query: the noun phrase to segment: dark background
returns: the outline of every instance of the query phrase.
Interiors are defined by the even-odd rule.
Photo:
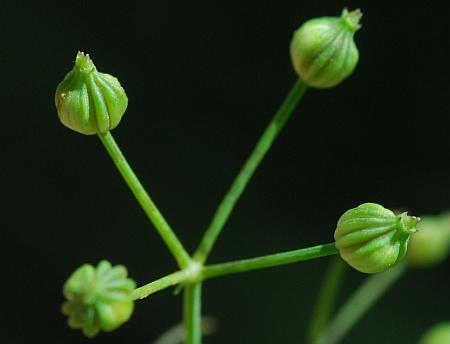
[[[63,127],[57,119],[53,97],[55,87],[71,68],[78,49],[90,53],[99,70],[118,76],[130,99],[126,115],[113,133],[145,186],[189,250],[193,250],[221,198],[262,131],[296,79],[287,52],[292,33],[304,20],[321,15],[338,15],[343,7],[363,9],[363,27],[356,35],[361,60],[354,74],[338,87],[327,91],[310,90],[253,178],[215,248],[211,263],[331,242],[336,221],[345,210],[370,200],[391,208],[404,208],[417,215],[432,214],[450,209],[449,71],[448,67],[449,39],[448,17],[442,1],[425,8],[422,1],[407,2],[328,1],[262,2],[139,2],[67,1],[62,2],[22,1],[3,3],[0,15],[2,80],[1,103],[2,128],[1,135],[2,224],[1,235],[3,266],[2,341],[12,344],[41,340],[48,343],[149,343],[181,319],[181,298],[166,290],[138,303],[132,320],[114,333],[100,335],[92,341],[67,327],[60,311],[62,284],[74,269],[86,262],[96,264],[101,258],[126,265],[139,285],[176,270],[173,260],[116,171],[96,136],[82,136]],[[302,343],[318,287],[329,258],[209,281],[204,286],[204,313],[217,318],[220,331],[204,340],[208,343]],[[433,269],[409,271],[358,324],[343,343],[414,343],[429,325],[449,318],[449,260]],[[348,270],[339,303],[367,276]]]

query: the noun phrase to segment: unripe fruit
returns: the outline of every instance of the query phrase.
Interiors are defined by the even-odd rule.
[[[416,231],[415,226],[419,219],[415,217],[409,216],[405,213],[398,215],[380,205],[373,203],[365,203],[357,207],[349,210],[344,213],[339,220],[334,234],[336,245],[340,252],[341,257],[351,266],[357,270],[366,273],[375,273],[383,271],[394,265],[405,256],[410,235]]]
[[[359,23],[362,14],[359,9],[349,13],[345,8],[342,13],[341,17],[322,17],[309,20],[299,27],[295,32],[292,39],[290,47],[291,59],[295,70],[301,79],[303,79],[309,86],[322,89],[336,86],[350,75],[355,68],[359,58],[359,54],[353,39],[355,32],[361,27]]]
[[[69,317],[68,323],[71,328],[77,329],[81,329],[86,336],[91,337],[95,336],[100,330],[107,331],[112,331],[128,320],[133,312],[134,302],[131,297],[132,293],[135,288],[135,282],[131,279],[127,277],[127,271],[125,267],[121,265],[112,267],[110,263],[104,260],[95,267],[89,264],[84,264],[73,273],[66,282],[63,289],[64,295],[67,299],[62,308],[63,313]]]
[[[60,120],[67,127],[80,133],[88,135],[104,133],[116,127],[119,123],[128,105],[128,99],[118,79],[111,75],[98,72],[89,55],[79,52],[77,55],[74,67],[65,77],[63,81],[58,85],[55,94],[55,103]]]

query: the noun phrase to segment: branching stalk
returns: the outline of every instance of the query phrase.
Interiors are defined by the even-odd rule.
[[[258,257],[235,261],[204,266],[193,263],[187,268],[170,274],[136,289],[132,295],[135,300],[144,298],[156,292],[172,286],[185,284],[190,285],[201,282],[206,279],[219,277],[225,275],[267,268],[299,262],[336,254],[338,253],[334,243],[330,243],[301,249],[273,254]]]

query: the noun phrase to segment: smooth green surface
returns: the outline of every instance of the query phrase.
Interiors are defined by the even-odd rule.
[[[334,257],[331,261],[323,279],[316,303],[312,313],[312,317],[307,336],[307,343],[312,344],[320,337],[320,335],[326,326],[328,322],[333,309],[334,304],[341,286],[346,266],[340,257]]]
[[[447,322],[442,322],[434,325],[423,335],[418,344],[450,344],[450,321],[445,321]]]
[[[209,226],[206,231],[194,255],[194,259],[201,263],[205,262],[222,229],[229,217],[235,205],[248,183],[257,168],[299,102],[307,89],[307,85],[300,79],[298,79],[271,121],[263,133],[252,152],[229,189],[216,211]]]
[[[402,275],[406,269],[406,264],[400,264],[384,272],[368,277],[336,314],[325,330],[316,344],[335,344],[341,341],[345,336],[357,322],[370,308]]]
[[[424,268],[434,266],[444,261],[448,256],[450,252],[450,213],[443,213],[443,214],[432,216],[424,216],[417,226],[417,233],[414,234],[411,239],[408,246],[407,258],[408,262],[411,266]]]
[[[140,205],[150,220],[153,224],[181,268],[184,268],[188,266],[191,260],[189,255],[178,238],[156,206],[140,182],[125,158],[110,132],[98,135],[119,171]]]
[[[186,269],[178,271],[151,282],[134,290],[133,294],[132,296],[134,300],[146,298],[148,296],[156,292],[178,284],[188,279],[189,273]]]
[[[186,286],[184,290],[184,306],[183,315],[185,330],[185,344],[201,344],[202,340],[201,311],[201,298],[202,282],[197,282]]]
[[[231,274],[240,273],[253,270],[266,268],[309,260],[331,255],[339,253],[334,243],[329,243],[331,244],[317,245],[317,246],[279,253],[253,258],[205,266],[202,273],[202,277],[205,279]]]

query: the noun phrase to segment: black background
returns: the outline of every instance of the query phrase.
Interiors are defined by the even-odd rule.
[[[96,136],[82,136],[63,127],[57,119],[53,98],[55,86],[71,68],[78,49],[90,53],[99,70],[118,76],[130,99],[126,115],[113,134],[150,193],[189,250],[193,251],[217,204],[259,136],[296,78],[289,61],[288,47],[292,33],[304,20],[321,15],[338,15],[343,7],[363,9],[363,27],[356,35],[361,60],[354,74],[338,87],[327,91],[310,90],[253,178],[215,248],[210,261],[217,262],[309,246],[332,241],[335,222],[344,211],[366,201],[379,202],[387,207],[407,209],[415,215],[433,214],[450,209],[449,70],[449,38],[448,17],[443,2],[425,6],[423,2],[308,1],[242,2],[139,2],[67,1],[62,2],[22,1],[3,3],[0,15],[2,80],[1,85],[2,221],[1,237],[3,261],[2,335],[6,343],[27,343],[38,340],[50,343],[89,343],[79,332],[68,328],[60,311],[62,284],[74,269],[85,262],[96,264],[101,258],[126,265],[139,285],[176,270],[175,263],[119,176]],[[216,334],[204,340],[208,343],[302,343],[320,281],[329,259],[325,259],[209,281],[204,286],[204,313],[217,318],[220,327]],[[413,343],[430,324],[449,318],[449,260],[433,269],[409,271],[358,324],[344,343]],[[181,299],[169,289],[137,303],[132,320],[112,334],[100,334],[93,343],[149,343],[181,319]],[[367,276],[348,270],[339,303]]]

